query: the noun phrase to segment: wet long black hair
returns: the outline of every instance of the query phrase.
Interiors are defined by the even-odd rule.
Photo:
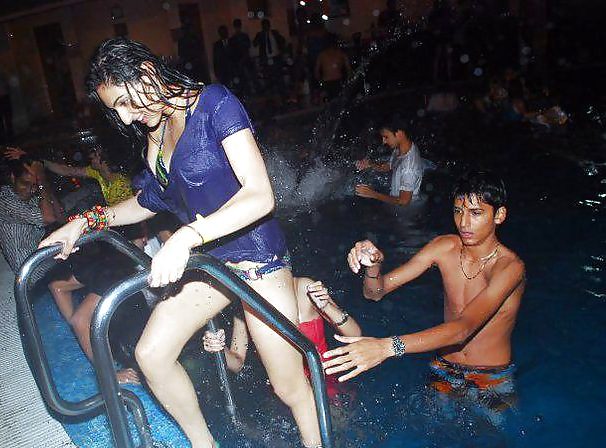
[[[135,137],[140,143],[145,143],[149,129],[143,124],[135,122],[128,126],[124,125],[115,111],[104,106],[98,95],[97,90],[101,85],[125,86],[132,100],[136,94],[142,100],[141,93],[134,88],[134,84],[141,82],[144,75],[149,79],[151,87],[161,102],[170,106],[170,100],[190,92],[195,93],[203,88],[204,84],[193,79],[173,67],[165,58],[157,56],[144,44],[122,37],[117,37],[103,41],[96,49],[91,59],[89,72],[86,79],[86,87],[89,97],[101,106],[104,113],[109,120],[121,133],[130,138]],[[141,102],[146,105],[146,100]]]

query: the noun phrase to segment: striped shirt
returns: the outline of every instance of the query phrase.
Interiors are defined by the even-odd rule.
[[[39,198],[34,196],[27,201],[21,201],[10,185],[3,185],[0,190],[0,247],[11,269],[16,273],[25,259],[37,249],[38,244],[44,235],[45,231],[42,213],[39,204]]]

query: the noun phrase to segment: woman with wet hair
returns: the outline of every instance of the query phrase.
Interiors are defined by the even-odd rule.
[[[181,279],[192,248],[204,246],[211,247],[207,252],[217,257],[293,322],[297,323],[297,306],[284,235],[271,214],[275,204],[272,188],[246,112],[236,97],[221,85],[204,86],[170,67],[142,44],[122,38],[103,41],[93,56],[87,86],[91,96],[102,104],[111,121],[128,135],[146,138],[145,160],[148,164],[141,181],[142,189],[138,196],[108,208],[97,208],[72,221],[45,239],[40,245],[64,244],[59,257],[67,258],[79,236],[86,231],[130,224],[150,218],[159,211],[169,211],[177,216],[183,224],[168,240],[152,260],[149,282],[153,288],[179,282],[170,295],[155,307],[136,348],[137,361],[155,395],[180,425],[195,448],[206,448],[219,446],[210,433],[200,409],[193,384],[177,359],[184,345],[208,320],[230,304],[230,300],[210,284],[196,279]],[[304,374],[302,357],[285,339],[261,321],[245,306],[245,319],[275,392],[291,410],[299,428],[304,445],[309,447],[321,446],[312,390]]]

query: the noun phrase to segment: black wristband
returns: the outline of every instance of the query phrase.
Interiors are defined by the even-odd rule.
[[[349,314],[347,311],[343,311],[342,314],[342,318],[339,322],[335,322],[336,327],[337,326],[341,326],[345,324],[348,320],[349,318]]]

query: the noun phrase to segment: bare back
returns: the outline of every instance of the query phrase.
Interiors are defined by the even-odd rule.
[[[350,70],[346,56],[340,49],[331,47],[326,49],[320,53],[317,63],[317,71],[323,81],[335,81],[344,79],[347,74],[348,76]]]

